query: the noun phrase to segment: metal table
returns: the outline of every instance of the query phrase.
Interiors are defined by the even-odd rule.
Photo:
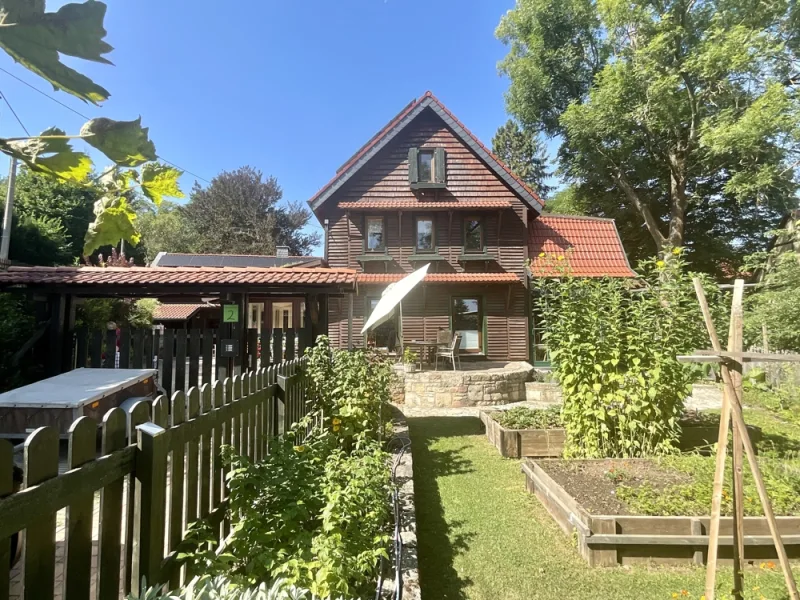
[[[431,355],[435,354],[436,349],[441,345],[440,343],[435,341],[412,340],[402,342],[404,347],[416,347],[420,349],[419,358],[420,371],[423,371],[423,356],[427,355],[427,360],[428,364],[432,364],[433,360]]]

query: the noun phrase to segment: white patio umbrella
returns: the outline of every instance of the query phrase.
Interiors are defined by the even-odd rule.
[[[402,299],[417,285],[423,280],[430,266],[430,262],[421,268],[415,271],[397,282],[390,284],[382,294],[381,298],[367,321],[364,325],[361,332],[363,334],[367,332],[370,328],[376,327],[390,319],[396,307],[400,306],[401,316],[401,320],[400,327],[402,340]]]

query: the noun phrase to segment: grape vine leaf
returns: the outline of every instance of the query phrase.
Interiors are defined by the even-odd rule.
[[[141,117],[132,121],[117,121],[106,118],[96,118],[89,121],[83,126],[80,132],[85,141],[102,152],[119,166],[136,167],[146,162],[156,160],[157,156],[154,144],[148,139],[148,128],[141,126]]]
[[[97,249],[106,245],[116,246],[120,240],[124,240],[134,245],[139,244],[140,236],[134,225],[136,214],[125,197],[105,196],[94,203],[95,221],[90,224],[85,238],[84,254],[88,256]]]
[[[88,176],[92,169],[92,161],[86,154],[74,151],[66,138],[50,137],[54,136],[65,136],[64,131],[54,127],[46,130],[40,136],[21,140],[6,140],[0,139],[0,150],[23,161],[31,170],[57,177],[70,181],[81,182]]]
[[[165,196],[183,198],[184,194],[181,190],[178,184],[178,180],[182,172],[172,167],[158,163],[147,163],[142,167],[141,174],[141,187],[144,194],[158,207]]]
[[[113,49],[104,39],[106,32],[103,25],[106,9],[105,3],[94,0],[63,5],[56,13],[46,12],[44,2],[40,0],[29,2],[22,0],[0,0],[0,19],[4,25],[0,29],[0,45],[14,60],[51,83],[55,89],[60,89],[88,102],[98,105],[110,96],[109,92],[86,76],[60,62],[60,54],[106,64],[112,63],[103,56]]]

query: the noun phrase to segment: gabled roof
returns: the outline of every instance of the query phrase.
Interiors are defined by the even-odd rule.
[[[160,252],[152,263],[152,267],[230,267],[234,268],[249,267],[267,268],[292,266],[299,267],[309,267],[322,266],[323,259],[318,257],[304,256],[241,255],[227,254],[201,254]]]
[[[272,268],[243,267],[239,268],[223,267],[105,267],[11,267],[6,270],[0,270],[0,287],[56,285],[85,286],[94,285],[128,285],[143,286],[157,284],[176,286],[197,284],[220,285],[238,284],[253,285],[349,285],[355,284],[355,271],[347,269],[278,267]]]
[[[466,273],[427,273],[424,279],[424,283],[477,283],[486,284],[499,283],[497,284],[521,283],[521,279],[516,274],[507,272],[486,273],[474,272]],[[407,273],[357,273],[357,283],[362,284],[380,284],[396,282],[409,274]]]
[[[449,111],[429,90],[423,96],[407,105],[402,111],[374,136],[345,163],[331,180],[309,200],[310,207],[315,211],[351,178],[372,158],[411,123],[427,108],[433,110],[466,146],[474,152],[526,204],[537,213],[541,213],[544,204],[539,195],[520,179]]]
[[[472,209],[479,210],[512,208],[511,201],[500,199],[483,199],[448,201],[421,201],[401,199],[391,200],[361,200],[354,202],[338,202],[338,208],[346,210],[397,210],[401,209],[422,210]]]
[[[196,303],[192,304],[160,304],[153,310],[153,320],[158,321],[181,321],[189,319],[198,311],[204,308],[215,308],[219,309],[219,307],[213,305],[201,303]]]
[[[544,214],[531,221],[529,228],[529,255],[531,259],[531,275],[536,276],[548,276],[554,274],[549,266],[554,256],[556,260],[563,255],[568,262],[569,272],[573,275],[583,277],[634,277],[635,274],[631,268],[613,220],[591,217]]]

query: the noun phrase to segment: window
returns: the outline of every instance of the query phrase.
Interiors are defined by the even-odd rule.
[[[367,243],[366,250],[369,252],[381,252],[385,250],[384,221],[382,217],[367,217],[366,222]]]
[[[420,150],[418,156],[418,181],[422,183],[429,183],[434,181],[434,154],[433,150]]]
[[[305,301],[302,301],[300,305],[300,327],[305,329],[306,305]]]
[[[272,304],[273,318],[273,329],[288,329],[292,327],[292,302],[275,302]]]
[[[453,332],[462,335],[460,347],[461,352],[474,353],[480,353],[483,348],[483,322],[482,303],[480,298],[472,297],[454,297],[452,301],[451,314]]]
[[[434,251],[434,220],[430,217],[418,217],[416,220],[416,251]]]
[[[483,224],[481,218],[466,218],[464,225],[465,229],[464,234],[464,250],[468,252],[482,252],[484,244],[483,241]]]
[[[412,189],[442,189],[446,187],[447,179],[447,169],[446,150],[442,148],[412,148],[408,152],[408,178]]]

